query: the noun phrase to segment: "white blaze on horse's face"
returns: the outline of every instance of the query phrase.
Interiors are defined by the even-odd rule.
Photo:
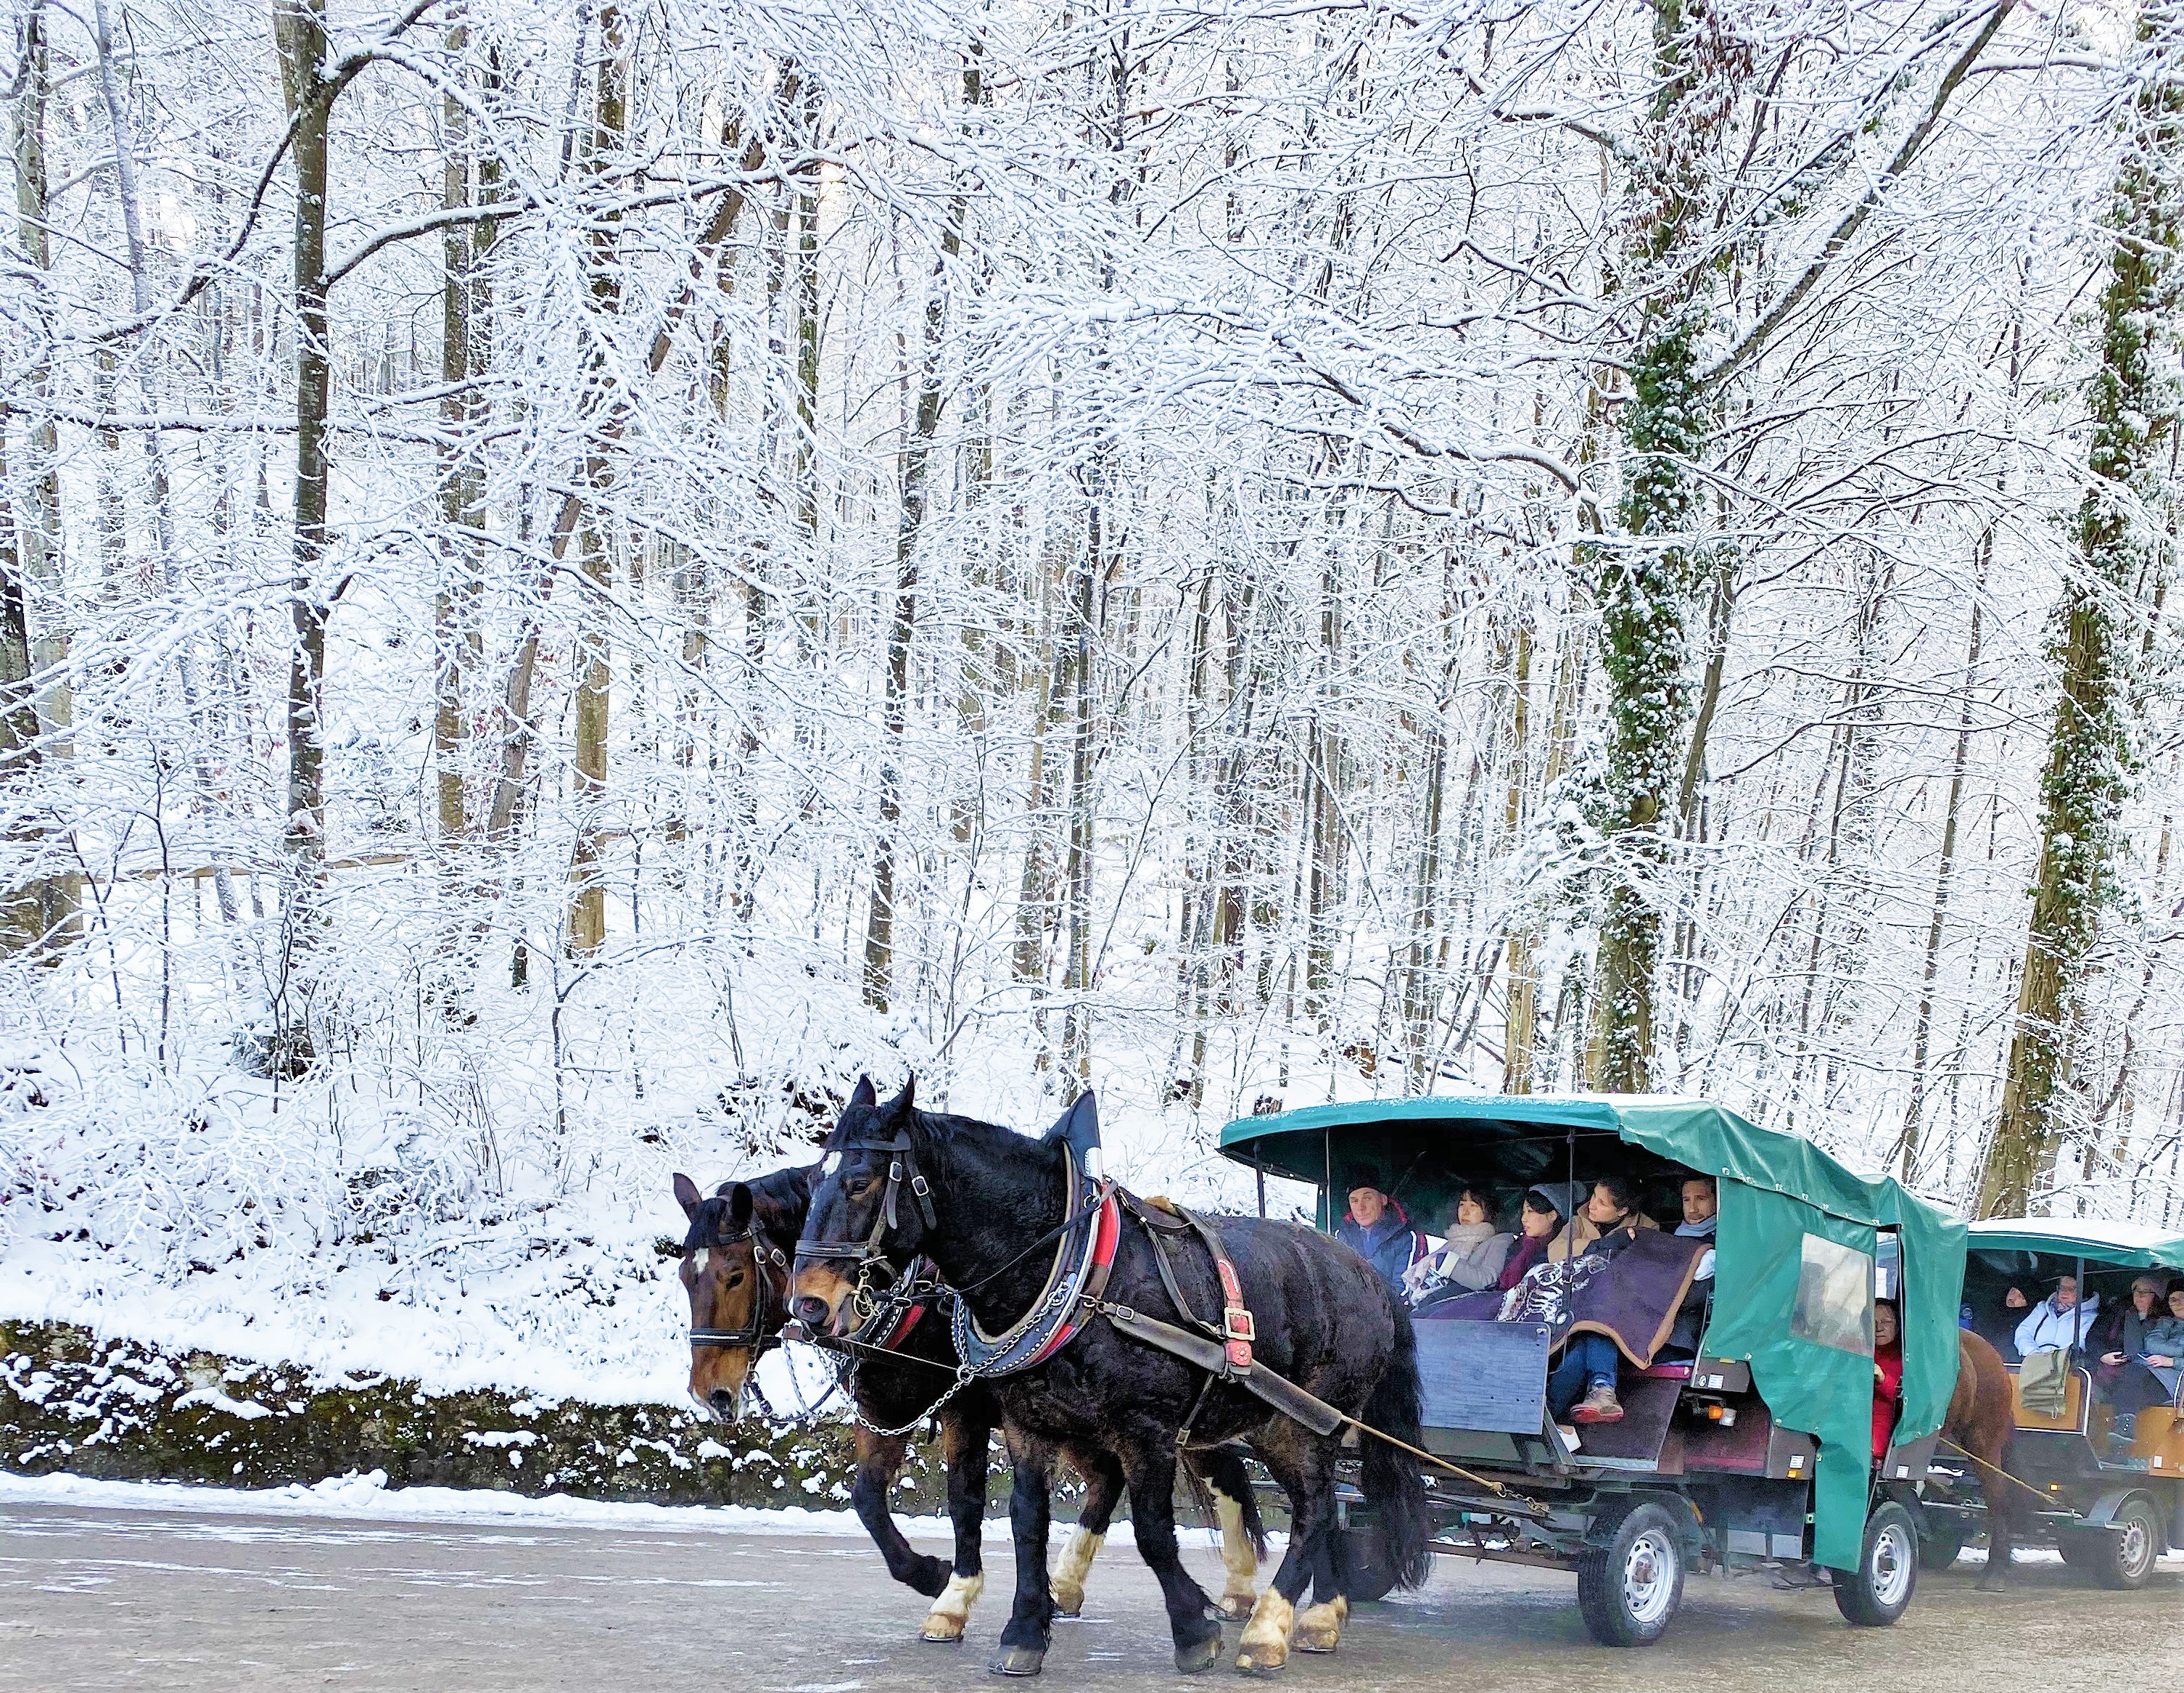
[[[689,1297],[692,1327],[732,1330],[745,1328],[755,1317],[765,1270],[751,1246],[727,1247],[710,1244],[685,1256],[680,1274]],[[756,1362],[754,1348],[733,1345],[694,1346],[687,1389],[690,1399],[704,1415],[727,1424],[739,1419],[750,1373]]]

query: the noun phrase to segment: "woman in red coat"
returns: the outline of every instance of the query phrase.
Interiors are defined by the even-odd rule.
[[[1876,1302],[1874,1317],[1875,1350],[1875,1390],[1872,1418],[1873,1456],[1877,1462],[1886,1455],[1900,1412],[1903,1365],[1897,1314],[1893,1303],[1884,1300]]]

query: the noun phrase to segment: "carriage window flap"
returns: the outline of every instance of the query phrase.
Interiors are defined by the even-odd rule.
[[[1873,1351],[1873,1293],[1876,1270],[1873,1256],[1808,1232],[1802,1236],[1799,1281],[1791,1326],[1792,1334],[1822,1345],[1869,1356]]]

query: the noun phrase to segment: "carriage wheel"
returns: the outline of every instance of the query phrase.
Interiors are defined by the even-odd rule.
[[[1579,1604],[1589,1632],[1598,1643],[1618,1648],[1652,1645],[1664,1633],[1680,1602],[1685,1563],[1682,1522],[1665,1506],[1652,1502],[1637,1505],[1623,1518],[1607,1548],[1585,1552],[1579,1562]]]
[[[1917,1534],[1909,1512],[1901,1505],[1892,1501],[1881,1504],[1868,1518],[1858,1567],[1855,1572],[1836,1572],[1834,1595],[1841,1614],[1853,1626],[1875,1627],[1894,1624],[1912,1601],[1921,1559]]]
[[[1382,1529],[1374,1524],[1362,1524],[1340,1529],[1348,1560],[1347,1597],[1354,1603],[1374,1601],[1384,1598],[1394,1585],[1395,1575]]]
[[[1968,1538],[1961,1523],[1929,1512],[1922,1516],[1919,1540],[1919,1564],[1923,1570],[1939,1573],[1953,1568],[1959,1557]]]
[[[2110,1529],[2087,1532],[2081,1543],[2082,1556],[2073,1562],[2081,1562],[2101,1586],[2118,1590],[2136,1590],[2145,1586],[2153,1573],[2166,1538],[2164,1523],[2153,1504],[2142,1496],[2134,1496],[2116,1513]]]

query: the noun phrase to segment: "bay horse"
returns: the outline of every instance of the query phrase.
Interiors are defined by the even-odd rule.
[[[1224,1308],[1223,1288],[1209,1254],[1194,1250],[1163,1262],[1148,1222],[1106,1232],[1105,1207],[1068,1217],[1074,1178],[1065,1134],[1035,1139],[967,1117],[916,1111],[913,1079],[885,1106],[852,1100],[832,1135],[795,1256],[793,1312],[811,1331],[841,1333],[867,1266],[901,1267],[922,1253],[965,1304],[964,1317],[982,1337],[1043,1332],[1028,1323],[1053,1303],[1045,1258],[1058,1265],[1079,1228],[1113,1246],[1102,1302],[1024,1363],[987,1381],[1017,1464],[1011,1512],[1017,1565],[1014,1602],[993,1668],[1008,1675],[1037,1674],[1050,1641],[1045,1491],[1033,1483],[1058,1451],[1106,1453],[1128,1484],[1135,1544],[1162,1586],[1178,1670],[1209,1669],[1220,1652],[1220,1625],[1178,1556],[1172,1496],[1178,1451],[1243,1440],[1290,1497],[1290,1543],[1273,1583],[1257,1599],[1241,1638],[1238,1668],[1268,1673],[1287,1662],[1293,1628],[1301,1650],[1334,1651],[1347,1615],[1351,1561],[1335,1516],[1335,1475],[1343,1436],[1316,1434],[1237,1384],[1121,1333],[1117,1319]],[[1374,1270],[1348,1248],[1300,1224],[1223,1217],[1217,1233],[1255,1325],[1256,1365],[1414,1446],[1420,1441],[1421,1388],[1409,1316]],[[1418,1585],[1430,1562],[1424,1490],[1417,1463],[1368,1436],[1362,1456],[1363,1493],[1376,1509],[1397,1584]],[[1317,1601],[1299,1618],[1295,1605],[1309,1584]],[[855,1280],[837,1267],[846,1257],[858,1263]]]
[[[983,1585],[982,1543],[990,1436],[1001,1416],[990,1389],[975,1382],[937,1410],[956,1551],[952,1561],[916,1553],[895,1524],[889,1505],[909,1450],[910,1435],[884,1432],[914,1422],[954,1381],[959,1361],[944,1312],[929,1312],[896,1336],[891,1356],[864,1351],[844,1382],[856,1415],[852,1506],[878,1546],[893,1578],[934,1601],[920,1628],[920,1638],[939,1644],[960,1640]],[[784,1168],[749,1183],[724,1183],[710,1199],[685,1174],[676,1173],[673,1190],[688,1219],[679,1274],[689,1299],[693,1352],[688,1391],[700,1412],[728,1423],[738,1420],[758,1357],[777,1343],[788,1317],[788,1267],[809,1205],[817,1167]],[[1255,1600],[1254,1580],[1266,1544],[1259,1506],[1240,1452],[1229,1448],[1191,1456],[1186,1476],[1220,1524],[1225,1586],[1218,1607],[1229,1617],[1247,1616]],[[1120,1466],[1104,1452],[1072,1448],[1067,1454],[1087,1484],[1078,1525],[1050,1584],[1053,1604],[1065,1618],[1080,1614],[1089,1568],[1101,1546],[1125,1486]]]
[[[1972,1456],[1986,1509],[1989,1548],[1987,1562],[1977,1584],[1983,1589],[2000,1589],[2007,1584],[2012,1561],[2015,1482],[2010,1479],[2007,1464],[2015,1424],[2015,1398],[2011,1378],[1998,1351],[1988,1341],[1971,1331],[1959,1329],[1959,1370],[1942,1432],[1943,1438]]]

